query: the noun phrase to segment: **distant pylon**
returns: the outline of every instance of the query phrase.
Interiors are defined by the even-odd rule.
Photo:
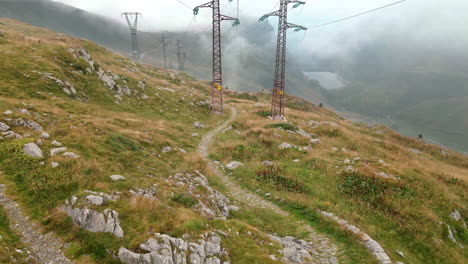
[[[225,16],[220,13],[220,0],[214,0],[205,4],[198,6],[194,9],[194,15],[198,14],[200,8],[212,8],[213,40],[213,66],[212,89],[212,101],[211,108],[213,112],[218,113],[223,113],[223,88],[222,69],[221,46],[221,22],[227,20],[231,20],[235,21],[233,25],[234,26],[240,25],[238,18],[228,17],[230,16]]]
[[[275,69],[275,76],[272,97],[271,115],[274,120],[285,120],[284,113],[285,82],[286,70],[286,58],[287,30],[291,28],[295,28],[295,31],[308,30],[305,27],[293,24],[287,22],[288,8],[288,4],[295,4],[294,9],[306,3],[302,1],[282,0],[280,2],[280,9],[271,13],[265,15],[260,18],[260,22],[271,16],[279,16],[278,34]]]
[[[164,68],[167,68],[167,63],[166,48],[168,45],[168,43],[166,41],[165,35],[163,32],[162,37],[161,43],[163,50],[163,56],[164,64]]]
[[[126,12],[121,14],[123,15],[121,16],[125,16],[126,19],[131,33],[132,54],[133,59],[139,59],[140,55],[140,51],[138,45],[137,33],[138,21],[139,16],[142,16],[142,14],[137,12]],[[133,23],[131,20],[133,17]]]
[[[178,69],[181,71],[185,70],[184,69],[186,57],[186,53],[181,51],[182,49],[181,42],[179,38],[177,41],[177,46],[178,64]]]

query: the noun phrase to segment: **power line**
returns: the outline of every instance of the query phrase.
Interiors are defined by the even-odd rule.
[[[312,29],[321,27],[340,22],[354,18],[367,14],[373,12],[389,7],[402,3],[407,1],[409,0],[402,0],[397,2],[396,2],[383,6],[370,10],[354,15],[348,17],[333,21],[318,25],[311,27],[308,28],[311,29]]]
[[[178,2],[191,10],[193,10],[193,8],[183,2],[179,0],[175,0]]]

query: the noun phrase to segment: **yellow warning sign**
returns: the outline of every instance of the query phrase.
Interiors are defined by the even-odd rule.
[[[282,95],[284,94],[284,91],[280,91],[279,94]]]
[[[222,90],[222,86],[218,86],[217,88],[218,90]]]

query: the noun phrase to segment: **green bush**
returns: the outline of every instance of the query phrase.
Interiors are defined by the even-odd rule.
[[[272,114],[271,113],[270,111],[262,110],[261,111],[257,111],[256,114],[263,117],[268,117]]]
[[[184,194],[177,194],[173,196],[171,200],[182,205],[187,208],[191,208],[197,204],[198,204],[198,200],[188,196]]]
[[[301,193],[308,193],[309,191],[307,187],[302,183],[297,180],[284,176],[282,171],[279,167],[275,166],[265,166],[256,170],[255,175],[256,173],[256,180],[266,183],[270,183],[274,185],[279,190],[285,190],[290,192]]]

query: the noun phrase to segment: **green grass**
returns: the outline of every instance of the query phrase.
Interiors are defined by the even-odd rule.
[[[286,130],[293,131],[297,131],[298,129],[298,127],[292,124],[288,123],[280,123],[276,124],[271,124],[264,127],[267,128],[280,128]]]

